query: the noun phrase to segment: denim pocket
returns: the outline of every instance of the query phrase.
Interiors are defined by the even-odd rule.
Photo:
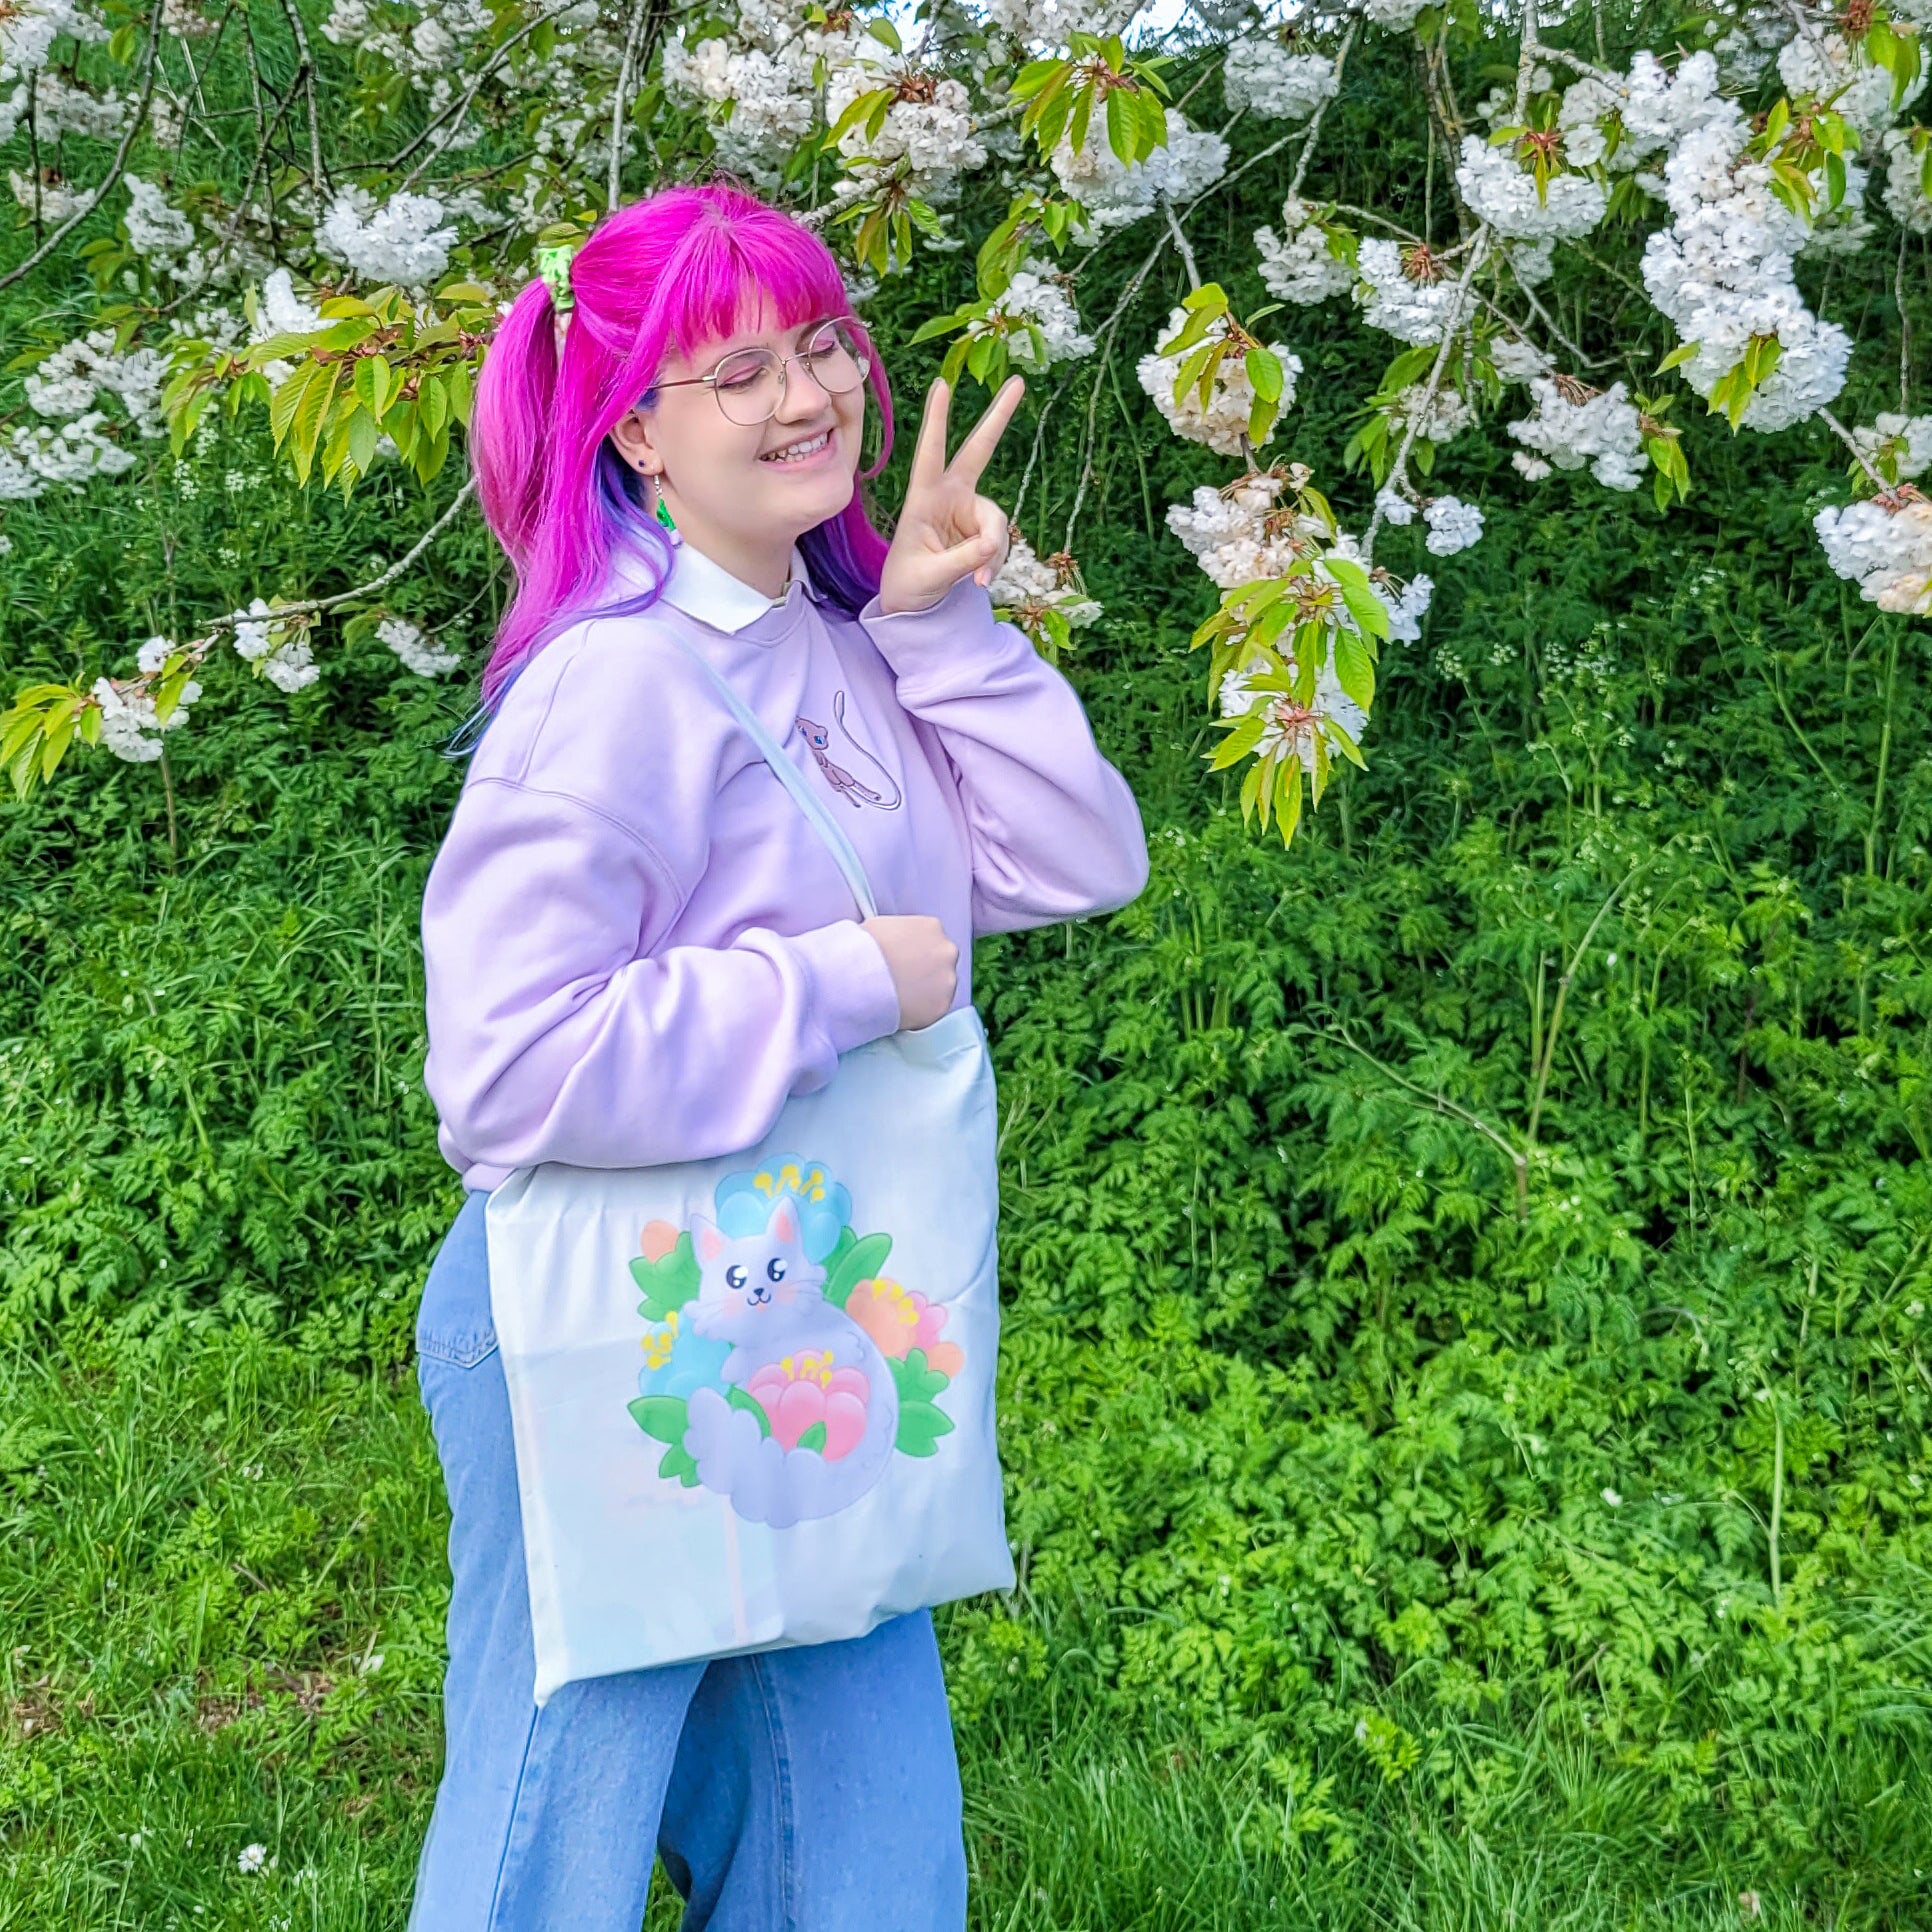
[[[473,1368],[497,1351],[498,1342],[491,1314],[485,1217],[486,1190],[472,1190],[433,1259],[423,1293],[416,1328],[417,1354],[461,1368]]]

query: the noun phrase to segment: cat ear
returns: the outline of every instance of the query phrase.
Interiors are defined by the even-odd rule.
[[[796,1243],[800,1236],[797,1203],[786,1196],[779,1201],[768,1224],[769,1231],[779,1240],[788,1243]]]
[[[721,1253],[726,1245],[726,1239],[714,1224],[701,1215],[693,1217],[693,1232],[694,1248],[700,1263],[708,1263]]]

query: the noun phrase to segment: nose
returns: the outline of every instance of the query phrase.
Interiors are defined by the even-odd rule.
[[[831,403],[831,395],[799,360],[785,366],[783,388],[776,416],[781,421],[808,421],[820,415]]]

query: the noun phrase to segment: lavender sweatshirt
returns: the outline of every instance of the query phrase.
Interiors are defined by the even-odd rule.
[[[1074,690],[968,578],[928,611],[884,616],[875,598],[855,623],[819,597],[796,550],[786,597],[772,602],[686,543],[661,601],[643,618],[581,621],[551,641],[517,676],[482,738],[428,880],[422,913],[429,1046],[424,1083],[440,1115],[439,1147],[469,1188],[494,1188],[516,1168],[545,1161],[609,1168],[718,1156],[762,1139],[788,1096],[825,1085],[843,1052],[898,1029],[898,1002],[887,963],[822,840],[669,630],[675,625],[724,675],[823,796],[862,858],[882,914],[933,914],[961,950],[955,1006],[971,1003],[971,939],[1117,909],[1140,893],[1149,867],[1143,827],[1129,784],[1100,753]],[[618,583],[643,587],[621,564]]]

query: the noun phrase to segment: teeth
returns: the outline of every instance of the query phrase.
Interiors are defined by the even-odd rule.
[[[813,455],[823,448],[829,439],[830,431],[826,430],[807,440],[788,445],[778,451],[767,453],[761,460],[776,463],[781,463]]]

